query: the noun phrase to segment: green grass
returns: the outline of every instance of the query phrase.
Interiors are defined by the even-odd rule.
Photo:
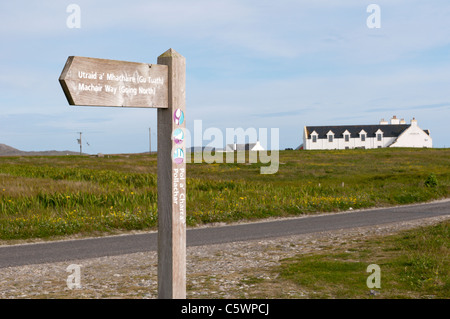
[[[187,164],[187,226],[218,222],[230,222],[284,216],[292,216],[372,207],[414,203],[449,197],[450,193],[450,149],[377,149],[373,150],[318,151],[281,151],[279,171],[272,175],[260,175],[261,163],[245,163]],[[0,239],[45,238],[75,234],[88,234],[132,230],[155,229],[157,225],[157,170],[156,155],[137,154],[126,156],[108,156],[103,158],[80,156],[40,157],[0,157]]]
[[[449,245],[450,231],[450,222],[446,221],[435,226],[425,227],[404,232],[400,234],[378,239],[365,241],[357,246],[343,252],[337,247],[333,253],[306,255],[283,260],[281,266],[274,271],[280,274],[280,279],[296,284],[299,290],[308,292],[309,298],[425,298],[446,299],[450,297],[450,249]],[[371,274],[366,272],[367,268],[371,264],[380,265],[381,285],[380,289],[372,288],[378,293],[372,296],[366,284],[367,277]],[[284,297],[281,295],[274,295],[273,298]],[[282,292],[273,292],[278,294]]]

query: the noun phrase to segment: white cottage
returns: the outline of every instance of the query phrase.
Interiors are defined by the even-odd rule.
[[[389,123],[383,119],[378,125],[360,125],[338,126],[304,126],[303,147],[305,150],[348,149],[361,148],[365,149],[374,148],[397,147],[409,147],[432,148],[432,140],[429,130],[423,130],[418,126],[417,120],[413,119],[409,125],[405,121],[394,116]]]
[[[226,152],[243,151],[264,151],[264,149],[261,145],[259,141],[255,142],[257,143],[238,144],[237,143],[231,144],[227,144],[225,150]]]

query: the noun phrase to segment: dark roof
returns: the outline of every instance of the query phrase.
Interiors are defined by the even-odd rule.
[[[306,130],[307,138],[309,139],[312,132],[316,131],[319,139],[327,139],[327,133],[331,130],[334,134],[335,138],[343,138],[343,134],[347,129],[350,133],[350,137],[359,137],[359,133],[363,130],[367,133],[367,137],[375,137],[375,133],[380,129],[383,133],[383,137],[397,137],[405,130],[410,127],[410,124],[398,124],[392,125],[390,124],[384,125],[378,124],[380,125],[359,125],[337,126],[306,126]]]

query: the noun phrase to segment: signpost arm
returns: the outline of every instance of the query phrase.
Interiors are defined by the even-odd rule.
[[[172,49],[170,49],[158,57],[158,64],[168,65],[168,109],[157,109],[157,123],[158,127],[157,140],[157,157],[158,213],[158,297],[165,299],[186,299],[186,175],[185,144],[183,140],[176,140],[172,138],[174,130],[180,129],[185,132],[185,82],[186,78],[185,63],[185,58]]]

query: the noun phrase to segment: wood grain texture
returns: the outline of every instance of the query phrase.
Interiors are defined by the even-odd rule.
[[[168,108],[168,67],[164,65],[140,63],[111,60],[72,56],[68,59],[59,79],[61,85],[68,101],[70,105],[95,106],[132,107],[157,108]]]
[[[159,298],[168,299],[186,299],[186,192],[186,167],[185,160],[181,162],[176,160],[174,153],[180,155],[186,152],[185,142],[175,141],[173,134],[176,129],[185,130],[186,119],[181,120],[175,116],[175,112],[185,115],[185,68],[185,58],[172,49],[158,57],[158,65],[167,65],[169,74],[168,83],[168,109],[158,109],[158,144],[157,148],[158,174],[157,178],[158,188],[158,292]]]

